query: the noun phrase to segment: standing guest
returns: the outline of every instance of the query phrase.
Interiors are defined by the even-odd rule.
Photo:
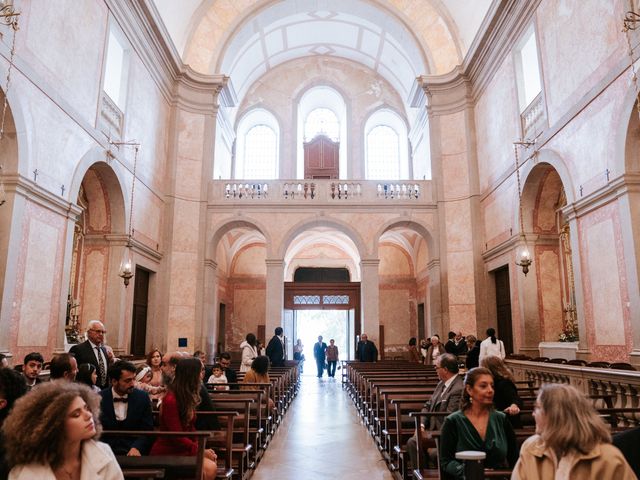
[[[293,356],[294,360],[298,361],[298,366],[301,374],[303,371],[303,366],[305,359],[304,352],[303,354],[304,347],[302,343],[301,339],[297,339],[297,341],[293,348]]]
[[[153,421],[150,398],[147,393],[134,387],[136,367],[132,363],[120,360],[114,363],[108,370],[111,387],[101,391],[101,413],[100,417],[103,427],[108,430],[138,430],[145,431],[153,430]],[[152,444],[152,439],[147,436],[136,437],[130,436],[119,437],[115,436],[108,436],[105,440],[111,447],[115,455],[139,456],[148,454]]]
[[[97,379],[97,371],[94,365],[87,363],[78,365],[78,372],[76,376],[76,381],[80,383],[84,384],[90,387],[95,393],[99,393],[101,390],[97,387],[96,383]]]
[[[465,337],[463,336],[461,331],[457,331],[454,340],[456,352],[456,355],[460,356],[466,354],[468,350],[467,343]]]
[[[152,374],[152,378],[149,384],[153,386],[162,386],[162,369],[161,369],[163,353],[157,349],[153,349],[146,355],[146,363],[151,369]]]
[[[145,391],[149,395],[152,400],[159,400],[165,391],[165,387],[161,385],[159,386],[155,386],[151,385],[152,375],[152,371],[150,367],[144,364],[137,367],[136,370],[135,383],[134,381],[135,388]]]
[[[22,372],[24,376],[28,390],[29,390],[42,381],[39,376],[44,363],[44,357],[38,352],[31,352],[24,357]]]
[[[247,372],[251,367],[252,362],[258,355],[257,344],[257,340],[256,336],[252,333],[248,333],[245,338],[245,340],[240,345],[242,353],[241,360],[240,372]]]
[[[503,360],[498,357],[493,356],[489,356],[482,359],[481,366],[488,369],[492,374],[494,381],[494,405],[497,410],[502,411],[506,414],[514,429],[522,428],[522,423],[520,417],[520,410],[523,404],[517,392],[517,388],[515,385],[515,379],[505,364]]]
[[[74,382],[78,371],[78,363],[74,356],[68,353],[63,353],[55,356],[50,363],[50,380],[63,379],[67,381]]]
[[[376,362],[378,358],[378,351],[374,343],[368,339],[368,335],[365,333],[361,334],[361,339],[358,343],[356,351],[356,359],[361,362]]]
[[[409,361],[412,363],[422,363],[422,357],[417,347],[417,340],[415,337],[411,337],[409,341],[409,345],[408,349],[409,353]]]
[[[456,347],[455,338],[456,334],[452,331],[451,330],[448,334],[448,339],[446,343],[445,344],[445,351],[454,355],[457,355],[457,351]]]
[[[494,328],[490,328],[486,330],[487,338],[481,342],[480,349],[479,357],[479,361],[482,362],[483,358],[489,356],[496,356],[502,359],[504,359],[506,355],[503,342],[496,338],[496,333]]]
[[[520,455],[511,478],[515,480],[544,479],[597,480],[611,479],[620,480],[631,480],[637,478],[620,451],[611,444],[611,436],[608,428],[589,400],[574,387],[564,384],[545,384],[540,389],[534,409],[534,416],[536,424],[536,434],[527,439],[522,445]]]
[[[201,401],[199,393],[201,381],[202,362],[198,359],[191,357],[189,358],[179,358],[175,370],[175,376],[173,380],[168,386],[168,390],[163,400],[160,410],[160,430],[182,432],[192,432],[196,430],[195,425],[197,413],[197,407]],[[151,449],[150,455],[164,455],[195,456],[197,452],[197,443],[193,438],[185,437],[164,437],[160,436],[156,440]],[[206,449],[203,467],[203,477],[207,480],[213,480],[217,474],[216,453],[211,449]]]
[[[318,342],[314,346],[314,356],[317,366],[317,377],[322,378],[325,365],[327,344],[322,341],[323,337],[318,335]]]
[[[435,361],[438,357],[446,352],[444,346],[440,341],[440,337],[436,334],[431,337],[430,342],[425,359],[425,365],[434,365]]]
[[[335,344],[335,340],[330,338],[330,345],[326,347],[326,351],[327,369],[328,377],[335,377],[335,373],[337,364],[339,357],[338,347]]]
[[[252,363],[251,369],[246,374],[242,383],[253,384],[251,383],[270,384],[270,378],[268,374],[270,360],[267,356],[258,356]],[[268,400],[268,406],[270,411],[275,408],[275,403],[270,397]]]
[[[258,353],[259,356],[263,356],[266,355],[266,350],[263,344],[260,340],[256,340],[256,349]]]
[[[0,427],[2,427],[5,419],[11,411],[16,400],[26,394],[28,390],[25,381],[25,377],[18,372],[8,368],[0,368]],[[5,444],[3,435],[0,432],[0,479],[6,479],[9,473],[9,468],[5,456]]]
[[[225,353],[220,354],[219,362],[223,369],[225,375],[229,384],[233,384],[229,386],[231,390],[235,390],[239,389],[238,385],[232,385],[238,383],[237,374],[233,368],[231,368],[231,355],[227,352],[223,352]]]
[[[227,385],[228,381],[223,369],[222,365],[218,363],[213,365],[212,370],[212,375],[208,379],[207,383],[217,385],[213,388],[216,390],[229,390],[229,386]]]
[[[466,366],[467,370],[478,367],[479,365],[480,342],[472,335],[467,335],[466,340],[468,350],[466,358]]]
[[[98,376],[96,385],[101,389],[107,388],[107,370],[109,363],[107,351],[103,344],[106,331],[104,325],[98,320],[92,320],[88,323],[87,336],[87,341],[74,346],[70,349],[69,353],[73,354],[79,364],[86,363],[92,364],[96,367]]]
[[[274,335],[269,342],[266,349],[266,354],[269,358],[272,366],[275,367],[284,367],[285,363],[285,349],[284,336],[282,327],[276,327],[275,330]]]
[[[8,462],[12,469],[9,475],[10,480],[58,479],[73,480],[122,480],[124,477],[113,453],[107,444],[97,441],[101,427],[99,421],[99,396],[92,392],[87,386],[76,383],[55,381],[40,385],[17,402],[13,410],[4,423],[3,430],[5,436]]]
[[[420,342],[420,352],[424,362],[424,359],[426,359],[426,356],[428,348],[430,343],[426,340],[428,339],[422,339]]]
[[[456,452],[472,450],[486,452],[485,467],[495,469],[513,467],[518,457],[516,437],[510,423],[503,412],[496,411],[493,407],[493,378],[490,371],[482,367],[478,367],[467,372],[464,382],[465,387],[460,409],[447,417],[441,429],[440,462],[443,478],[460,480],[464,479],[464,464],[455,458]]]
[[[459,409],[464,388],[463,379],[459,374],[459,367],[456,357],[451,354],[444,354],[435,360],[436,372],[440,380],[430,398],[425,404],[422,410],[423,413],[440,412],[453,412]],[[418,466],[417,459],[420,454],[420,466],[427,466],[427,460],[426,451],[417,452],[417,434],[421,435],[423,439],[422,443],[435,448],[434,442],[429,443],[429,433],[440,429],[444,420],[442,416],[434,415],[422,418],[420,431],[408,440],[407,447],[412,470]]]

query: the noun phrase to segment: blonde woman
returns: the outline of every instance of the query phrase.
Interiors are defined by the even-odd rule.
[[[97,441],[100,432],[99,415],[100,397],[85,385],[59,380],[39,385],[28,394],[17,401],[14,408],[3,424],[4,442],[7,452],[7,459],[12,469],[9,475],[9,480],[122,480],[123,475],[114,455],[108,445]]]
[[[629,480],[637,479],[621,452],[611,444],[611,438],[608,428],[585,396],[572,386],[561,384],[547,384],[542,387],[536,401],[534,412],[536,424],[536,434],[525,441],[521,448],[520,456],[513,472],[512,479],[518,480],[537,479],[576,480],[602,480],[606,479]]]

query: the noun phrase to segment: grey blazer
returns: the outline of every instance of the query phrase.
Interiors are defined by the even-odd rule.
[[[458,375],[453,381],[447,390],[442,394],[446,382],[440,381],[437,386],[431,398],[425,404],[422,412],[426,413],[431,412],[445,412],[450,413],[459,410],[464,388],[464,381],[462,376]],[[428,431],[440,430],[445,418],[444,416],[431,416],[423,418],[423,424]]]

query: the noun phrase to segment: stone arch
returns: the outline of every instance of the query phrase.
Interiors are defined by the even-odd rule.
[[[637,110],[636,103],[638,101],[636,92],[634,88],[629,88],[622,101],[619,118],[623,119],[618,124],[614,140],[614,151],[615,153],[613,161],[614,176],[640,171],[640,114]]]
[[[30,133],[34,130],[27,127],[28,117],[28,110],[22,102],[23,98],[21,94],[19,85],[12,84],[7,100],[7,108],[5,120],[4,138],[0,142],[0,163],[3,167],[3,171],[0,174],[6,174],[9,172],[16,172],[27,178],[30,178]],[[5,96],[4,90],[0,87],[0,115]],[[4,65],[0,69],[0,78],[6,78],[7,71]],[[14,134],[15,138],[10,137]]]
[[[402,227],[415,231],[421,235],[426,242],[430,254],[431,260],[439,258],[439,251],[437,243],[434,237],[428,227],[414,220],[410,220],[402,218],[397,218],[386,221],[377,231],[374,238],[374,250],[371,255],[376,258],[378,254],[378,247],[380,239],[385,232],[393,228]]]
[[[259,222],[253,219],[249,220],[244,218],[236,217],[228,220],[218,226],[211,237],[207,251],[207,260],[215,260],[217,248],[224,235],[235,228],[241,227],[254,229],[259,232],[264,236],[268,253],[271,251],[272,241],[267,228]]]
[[[314,227],[326,227],[333,228],[345,234],[355,245],[359,254],[361,259],[368,258],[366,246],[361,236],[355,231],[351,225],[344,221],[331,218],[317,217],[315,218],[303,221],[293,226],[283,237],[281,244],[277,246],[276,254],[276,258],[284,258],[293,240],[304,231]]]

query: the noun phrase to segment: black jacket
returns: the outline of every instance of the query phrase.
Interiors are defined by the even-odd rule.
[[[142,390],[135,389],[128,395],[127,410],[127,415],[125,419],[121,421],[117,420],[115,416],[112,387],[100,391],[101,399],[101,410],[100,419],[104,430],[154,430],[150,396]],[[153,442],[153,438],[148,436],[135,437],[131,436],[121,437],[116,437],[107,435],[100,439],[109,444],[116,455],[126,455],[131,448],[136,448],[144,455],[148,454]]]

